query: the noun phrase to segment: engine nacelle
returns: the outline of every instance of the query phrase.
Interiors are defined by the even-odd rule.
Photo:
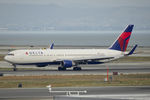
[[[69,68],[73,66],[74,65],[73,61],[69,60],[65,60],[62,62],[62,66],[66,68]]]

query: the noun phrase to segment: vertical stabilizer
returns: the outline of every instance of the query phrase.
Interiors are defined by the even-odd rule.
[[[135,25],[128,25],[126,29],[124,31],[117,39],[109,48],[110,49],[122,51],[124,51],[122,52],[126,51],[127,46],[132,32],[132,30],[134,26]]]

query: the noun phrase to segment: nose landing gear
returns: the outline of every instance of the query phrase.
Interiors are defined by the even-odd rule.
[[[13,66],[13,71],[17,71],[16,65],[14,63]]]

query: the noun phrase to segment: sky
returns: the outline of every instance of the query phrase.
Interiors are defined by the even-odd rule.
[[[88,7],[91,6],[96,7],[105,6],[103,7],[109,6],[107,7],[112,6],[142,6],[146,7],[144,6],[149,6],[149,2],[150,4],[149,0],[35,0],[37,1],[33,0],[0,0],[0,3],[3,4],[13,4],[26,5],[24,4],[29,5],[49,5],[53,4],[61,6],[68,6],[73,7],[71,6],[75,7],[88,6]]]
[[[136,30],[150,30],[150,0],[0,0],[0,29],[16,30],[22,31],[20,30],[26,31],[31,30],[29,31],[54,30],[77,31],[94,31],[119,30],[123,28],[129,24],[134,24]]]

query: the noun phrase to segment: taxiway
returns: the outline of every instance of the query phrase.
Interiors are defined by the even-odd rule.
[[[17,89],[19,88],[0,89],[0,99],[5,100],[92,100],[90,99],[95,100],[130,100],[128,99],[148,100],[150,97],[150,87],[148,86],[139,86],[135,87],[131,86],[127,87],[126,86],[122,87],[67,87],[51,88],[55,91],[60,91],[81,90],[87,90],[87,94],[82,94],[79,96],[66,96],[66,94],[62,93],[53,93],[51,94],[49,93],[47,88],[23,88]]]

